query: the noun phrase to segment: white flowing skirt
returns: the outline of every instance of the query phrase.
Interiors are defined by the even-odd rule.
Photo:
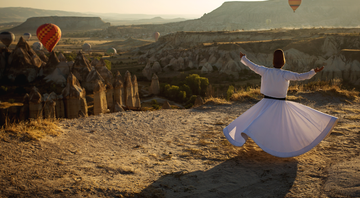
[[[337,122],[337,118],[295,102],[282,100],[277,100],[264,98],[241,115],[225,128],[223,130],[224,134],[230,143],[236,146],[242,146],[246,141],[248,137],[252,138],[265,152],[278,157],[291,157],[300,155],[310,150],[323,140],[330,133]]]

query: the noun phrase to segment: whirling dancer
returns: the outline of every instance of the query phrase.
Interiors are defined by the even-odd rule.
[[[241,62],[255,72],[261,76],[261,88],[260,92],[264,94],[264,98],[237,118],[225,128],[223,130],[224,134],[230,143],[236,146],[242,146],[250,136],[265,152],[278,157],[291,157],[300,155],[312,149],[328,135],[336,124],[338,118],[323,113],[298,103],[290,101],[285,101],[290,80],[294,80],[298,81],[312,78],[317,73],[323,70],[324,66],[320,68],[317,68],[305,73],[297,73],[281,69],[286,62],[283,51],[280,49],[274,52],[273,64],[274,68],[269,68],[252,63],[244,54],[240,52]]]

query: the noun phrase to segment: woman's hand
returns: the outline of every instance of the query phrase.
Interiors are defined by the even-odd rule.
[[[244,54],[243,54],[241,51],[240,54],[240,59],[244,56],[246,55]]]
[[[317,73],[323,70],[324,68],[324,66],[320,67],[322,68],[316,68],[313,70]]]

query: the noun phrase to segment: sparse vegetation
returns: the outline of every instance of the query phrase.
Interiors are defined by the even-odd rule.
[[[233,95],[235,90],[234,91],[234,86],[230,85],[227,91],[227,98],[225,98],[229,101],[232,96]]]
[[[205,104],[211,104],[209,103],[214,104],[220,105],[223,104],[230,104],[232,103],[222,98],[208,97],[210,98],[205,98]]]
[[[5,123],[5,124],[0,130],[0,139],[5,140],[9,138],[13,139],[17,139],[23,141],[39,140],[40,139],[47,135],[51,135],[54,136],[58,135],[61,131],[58,125],[59,120],[43,119],[31,119],[33,120],[17,123]]]
[[[343,97],[347,100],[354,101],[358,100],[360,96],[360,92],[354,89],[349,90],[342,87],[342,80],[336,79],[329,81],[315,81],[304,84],[296,84],[289,87],[287,99],[289,100],[298,101],[304,98],[296,94],[311,92],[316,92],[320,93],[324,95],[333,96]],[[262,94],[260,92],[260,88],[258,87],[255,88],[251,87],[245,87],[247,88],[242,88],[237,92],[232,94],[230,98],[231,101],[243,101],[247,99],[253,99],[258,100],[262,98]],[[228,93],[231,93],[231,91],[228,90]]]

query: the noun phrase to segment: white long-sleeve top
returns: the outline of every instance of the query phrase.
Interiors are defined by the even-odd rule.
[[[285,70],[274,68],[269,68],[255,64],[248,59],[244,55],[241,60],[242,63],[261,76],[261,87],[260,92],[265,95],[277,98],[286,98],[287,92],[289,86],[290,80],[299,81],[309,79],[313,77],[316,73],[313,69],[308,72],[304,73],[297,73]]]

